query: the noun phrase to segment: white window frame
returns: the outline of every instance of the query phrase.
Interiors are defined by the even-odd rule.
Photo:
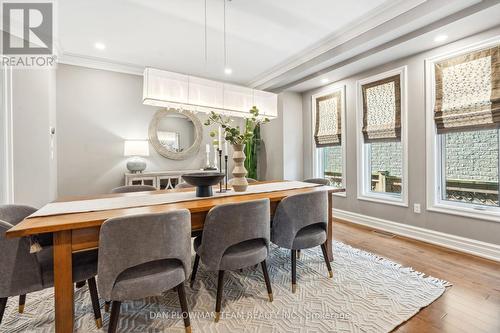
[[[311,147],[312,157],[311,159],[312,163],[312,169],[313,177],[324,177],[323,170],[323,156],[320,154],[314,138],[316,119],[316,99],[335,92],[340,91],[341,93],[341,103],[342,107],[341,120],[341,138],[342,170],[342,184],[345,191],[332,194],[341,197],[346,197],[347,193],[346,176],[346,123],[346,84],[329,85],[327,88],[311,96],[312,109],[312,123],[312,143]]]
[[[398,68],[365,78],[357,81],[357,171],[358,175],[357,194],[357,198],[361,200],[393,205],[399,206],[408,207],[408,145],[407,122],[407,66],[403,66]],[[388,193],[379,193],[371,191],[371,178],[367,175],[371,175],[370,164],[370,152],[365,143],[362,131],[363,125],[363,105],[362,86],[369,83],[393,76],[400,75],[401,95],[401,136],[402,158],[402,190],[401,195],[396,195]]]
[[[13,148],[13,131],[12,127],[13,123],[12,102],[12,68],[0,66],[0,80],[1,84],[0,99],[1,103],[0,108],[0,130],[1,135],[0,140],[0,204],[6,204],[13,203],[14,199]]]
[[[426,89],[426,173],[427,210],[430,211],[472,218],[500,222],[500,209],[496,207],[491,207],[450,201],[442,199],[442,187],[444,183],[443,175],[444,159],[442,146],[442,138],[438,135],[434,119],[435,85],[435,79],[434,64],[438,62],[452,57],[490,47],[500,43],[500,35],[495,37],[464,47],[429,58],[425,59]]]

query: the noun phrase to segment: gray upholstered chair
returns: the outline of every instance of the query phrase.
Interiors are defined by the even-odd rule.
[[[206,217],[202,235],[195,239],[194,246],[196,253],[193,271],[191,277],[191,287],[194,282],[200,259],[208,271],[218,271],[218,280],[216,306],[215,322],[219,322],[223,289],[224,271],[229,270],[236,270],[261,263],[261,265],[270,301],[273,300],[271,284],[269,279],[266,262],[269,250],[270,236],[270,203],[268,198],[259,200],[219,205],[211,209]]]
[[[182,182],[178,184],[175,187],[175,189],[192,188],[194,188],[194,186],[185,182]]]
[[[52,239],[50,234],[43,234],[38,237],[39,243],[43,246],[42,250],[35,254],[30,254],[30,240],[26,238],[5,239],[5,232],[28,216],[35,212],[36,208],[20,205],[0,205],[0,212],[0,324],[5,310],[8,297],[19,295],[19,313],[23,312],[26,298],[26,294],[53,286],[54,277],[53,266],[53,254]],[[97,250],[73,253],[73,278],[74,282],[87,280],[88,284],[97,327],[102,327],[102,322],[95,277],[97,270]]]
[[[282,200],[278,206],[274,215],[271,233],[271,241],[278,246],[291,250],[292,280],[292,292],[296,292],[296,260],[297,250],[321,246],[324,259],[329,273],[330,279],[333,275],[330,264],[326,253],[326,249],[328,214],[328,193],[325,191],[316,191],[289,196]]]
[[[140,299],[151,296],[157,296],[173,288],[177,290],[182,310],[186,332],[191,332],[189,314],[184,289],[184,282],[189,275],[191,267],[191,227],[190,214],[188,210],[178,210],[164,213],[139,215],[110,219],[102,224],[100,231],[98,274],[98,283],[101,296],[106,301],[112,301],[110,322],[108,332],[115,332],[117,324],[122,301]]]
[[[319,184],[324,185],[330,185],[330,181],[326,178],[312,178],[308,179],[305,179],[304,182]]]
[[[124,185],[126,186],[121,186],[113,189],[112,188],[111,193],[124,193],[135,192],[152,191],[156,191],[157,189],[156,187],[149,185]]]

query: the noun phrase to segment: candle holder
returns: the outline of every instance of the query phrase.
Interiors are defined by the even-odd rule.
[[[227,193],[228,189],[228,155],[226,155],[224,156],[225,162],[225,190]]]
[[[219,170],[218,157],[218,150],[219,150],[217,146],[214,145],[214,161],[213,161],[214,163],[213,168],[214,166],[215,170]]]
[[[206,171],[211,170],[218,170],[217,168],[212,166],[210,162],[210,151],[206,151],[206,163],[204,168],[202,169]]]
[[[219,162],[220,170],[219,168],[220,173],[223,173],[222,166],[222,149],[217,149],[218,154],[219,158]],[[219,183],[219,185],[220,189],[219,189],[218,193],[222,193],[226,192],[223,188],[223,179],[221,179]],[[224,171],[227,172],[227,171],[228,170]]]

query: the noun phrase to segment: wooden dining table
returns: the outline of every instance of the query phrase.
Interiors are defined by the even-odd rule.
[[[217,205],[266,198],[270,200],[272,215],[281,200],[291,195],[316,191],[329,191],[328,204],[327,253],[329,260],[333,260],[332,241],[333,237],[332,194],[344,190],[327,186],[312,187],[229,196],[198,199],[187,201],[146,206],[55,215],[27,218],[6,232],[6,238],[24,237],[38,234],[53,233],[54,288],[55,308],[55,324],[56,332],[72,332],[74,325],[74,291],[72,273],[72,253],[99,248],[99,228],[107,219],[138,214],[165,212],[180,209],[188,209],[191,214],[192,231],[202,231],[205,218],[210,209]],[[138,195],[135,193],[123,193],[61,199],[57,202],[88,200]],[[146,192],[142,192],[142,195],[153,195],[161,193],[193,191],[190,189],[177,189]]]

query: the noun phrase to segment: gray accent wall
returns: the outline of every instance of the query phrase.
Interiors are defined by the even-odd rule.
[[[60,197],[68,196],[107,193],[113,188],[123,184],[127,158],[123,156],[123,145],[125,139],[147,139],[149,124],[154,114],[160,108],[142,105],[142,91],[143,80],[142,76],[107,71],[67,65],[59,65],[57,71],[57,118],[58,170],[57,175],[58,193]],[[205,144],[211,141],[208,128],[203,126],[203,140],[198,154],[182,161],[169,160],[159,155],[150,144],[150,156],[146,158],[148,165],[146,171],[199,169],[205,166]],[[203,124],[206,118],[203,114],[198,114]],[[232,162],[229,158],[229,170],[232,170]]]
[[[334,196],[334,207],[343,210],[409,225],[496,244],[500,244],[500,222],[468,218],[454,215],[426,211],[426,180],[425,100],[424,59],[463,47],[500,34],[500,29],[494,29],[441,47],[384,65],[344,79],[333,84],[346,84],[347,120],[347,138],[346,142],[347,156],[347,194],[345,198]],[[402,207],[386,204],[357,200],[356,117],[356,81],[382,72],[397,68],[402,66],[408,66],[408,130],[409,142],[408,146],[409,162],[409,207]],[[304,146],[304,177],[312,177],[312,166],[311,162],[313,142],[311,119],[311,96],[325,88],[305,92],[302,96],[303,112]],[[422,214],[413,213],[413,203],[420,203],[422,207]],[[404,47],[403,44],[396,47]]]

